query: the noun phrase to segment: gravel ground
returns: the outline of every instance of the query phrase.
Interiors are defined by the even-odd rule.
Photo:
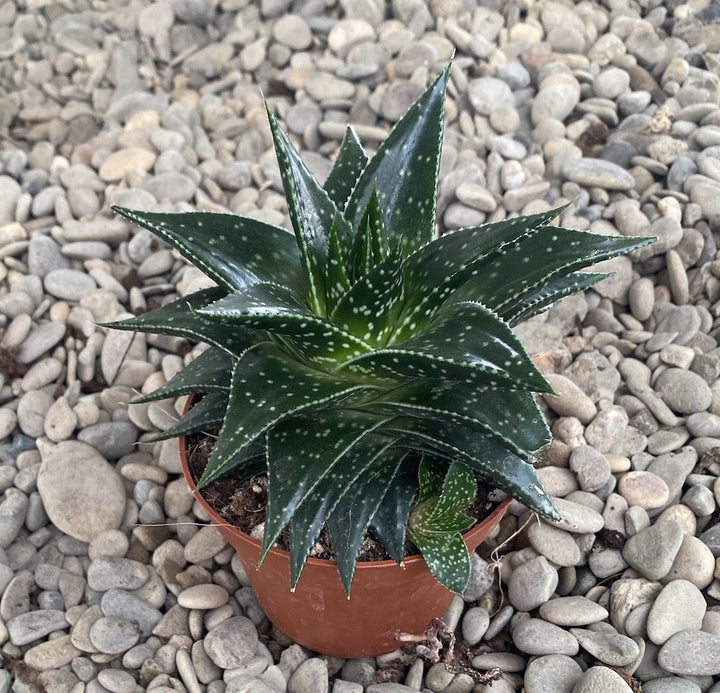
[[[127,0],[6,0],[0,3],[0,639],[5,668],[0,671],[0,693],[177,691],[217,693],[400,693],[404,692],[649,693],[720,691],[720,254],[720,3],[716,0],[611,0],[604,2],[421,0]],[[173,401],[127,407],[132,392],[154,390],[192,357],[192,346],[173,338],[107,332],[95,326],[207,286],[207,280],[147,233],[111,215],[111,203],[148,210],[228,210],[282,225],[288,221],[262,103],[262,93],[286,124],[312,170],[324,176],[348,121],[372,150],[429,81],[454,54],[438,213],[448,230],[571,202],[561,224],[599,232],[658,236],[658,243],[602,264],[615,275],[518,329],[560,396],[545,399],[555,438],[540,472],[564,519],[554,524],[531,520],[521,506],[512,506],[496,537],[475,556],[472,584],[445,617],[468,649],[470,671],[503,670],[492,688],[403,652],[373,660],[338,660],[309,653],[272,628],[258,606],[237,559],[194,502],[181,476],[175,442],[136,446],[177,416]],[[521,527],[497,557],[490,552]]]

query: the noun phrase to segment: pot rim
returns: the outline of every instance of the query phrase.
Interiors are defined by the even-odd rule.
[[[183,475],[192,493],[207,513],[214,525],[221,526],[235,534],[248,544],[252,545],[260,552],[261,542],[248,534],[235,525],[228,522],[217,513],[198,490],[190,473],[187,455],[186,434],[177,437]],[[485,529],[488,524],[497,524],[504,514],[513,499],[509,495],[495,507],[490,514],[478,522],[471,528],[461,535],[467,544],[471,544],[474,536]],[[363,570],[383,568],[402,568],[424,560],[422,554],[418,553],[405,557],[401,564],[392,559],[388,559],[380,561],[357,561],[356,570]],[[335,560],[312,557],[308,557],[305,564],[337,571],[337,564]],[[289,557],[289,551],[274,546],[269,549],[268,555],[273,554],[279,557]],[[183,416],[192,405],[194,396],[190,394],[183,408]],[[473,547],[470,552],[474,551]]]

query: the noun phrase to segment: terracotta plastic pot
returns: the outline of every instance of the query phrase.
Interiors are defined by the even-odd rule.
[[[420,555],[407,557],[403,568],[392,560],[358,563],[349,598],[345,595],[335,561],[309,558],[295,591],[290,591],[289,552],[272,548],[259,569],[261,543],[237,528],[229,525],[207,502],[197,490],[189,471],[184,436],[179,441],[183,472],[193,493],[225,538],[238,552],[260,605],[273,624],[296,642],[316,652],[346,658],[371,657],[392,651],[401,645],[395,638],[396,632],[422,634],[431,619],[443,615],[452,601],[453,593],[436,581]],[[464,538],[470,552],[474,551],[500,522],[510,502],[509,497],[483,521],[464,534]]]

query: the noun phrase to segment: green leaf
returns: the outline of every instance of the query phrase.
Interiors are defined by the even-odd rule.
[[[329,321],[319,317],[302,305],[288,288],[276,284],[256,283],[221,299],[197,312],[204,318],[268,331],[269,333],[289,336],[302,358],[327,366],[336,364],[370,351],[370,346]]]
[[[480,304],[467,302],[446,306],[422,332],[400,344],[360,356],[345,364],[337,371],[369,376],[403,379],[432,378],[444,380],[471,380],[476,384],[485,384],[495,387],[513,387],[518,386],[543,392],[550,392],[549,386],[526,352],[520,341],[503,321]]]
[[[445,93],[450,70],[449,65],[400,120],[364,169],[355,187],[345,210],[345,215],[353,229],[358,229],[373,189],[377,188],[389,248],[400,249],[404,255],[408,255],[430,241],[434,237],[438,173],[443,127]]]
[[[434,464],[428,456],[422,456],[418,470],[419,492],[418,494],[417,505],[421,505],[425,503],[429,500],[440,495],[442,491],[443,484],[445,477],[445,470],[437,464]]]
[[[550,434],[543,415],[533,395],[527,391],[478,386],[471,382],[446,382],[434,380],[418,381],[391,390],[370,402],[363,408],[386,415],[409,416],[462,424],[489,435],[521,457],[531,456],[546,445]]]
[[[337,233],[337,223],[335,219],[331,227],[329,240],[326,283],[327,295],[327,303],[328,315],[331,315],[341,298],[350,288],[351,284],[346,269],[347,262],[344,249],[341,245]]]
[[[361,277],[369,272],[374,266],[387,258],[390,252],[387,242],[382,215],[377,196],[377,191],[373,188],[369,201],[356,233],[349,259],[349,274],[351,283],[356,282]]]
[[[533,466],[508,450],[495,440],[461,424],[419,419],[395,420],[384,427],[409,437],[409,441],[429,445],[452,460],[462,460],[478,475],[514,497],[533,511],[549,519],[558,519],[559,516],[536,473]]]
[[[338,237],[342,239],[349,237],[350,233],[344,218],[339,213],[331,198],[307,168],[296,150],[270,110],[266,107],[289,210],[298,245],[308,287],[308,299],[311,309],[318,315],[323,316],[327,315],[326,302],[326,279],[325,270],[327,266],[329,238],[332,225],[336,219]]]
[[[389,449],[376,458],[361,478],[349,488],[326,521],[328,533],[345,591],[349,595],[360,549],[371,520],[383,499],[389,486],[405,455],[403,450]]]
[[[311,368],[291,358],[277,347],[267,342],[246,351],[238,361],[233,374],[227,408],[219,438],[213,449],[204,473],[198,484],[200,488],[225,473],[227,465],[242,449],[281,421],[307,409],[318,409],[332,404],[352,394],[367,392],[370,388],[337,378]]]
[[[219,427],[223,420],[227,403],[227,395],[222,393],[210,393],[194,404],[192,408],[186,413],[174,424],[164,431],[153,436],[148,442],[154,442],[172,438],[182,435],[188,435],[205,431],[211,431]]]
[[[230,391],[230,380],[235,361],[234,357],[219,349],[213,347],[209,347],[188,364],[168,381],[157,389],[133,400],[131,404],[138,404],[195,393],[226,392]]]
[[[562,276],[549,282],[542,288],[531,292],[526,298],[521,298],[514,302],[503,307],[499,314],[512,326],[513,326],[549,308],[562,298],[568,295],[582,291],[612,275],[609,274],[584,272],[573,272],[566,276]]]
[[[401,564],[404,558],[407,522],[413,502],[418,491],[417,472],[417,456],[406,454],[395,476],[389,485],[382,502],[371,519],[371,530],[381,543],[393,560]]]
[[[412,254],[403,262],[403,283],[405,291],[405,304],[389,343],[401,342],[412,336],[430,320],[438,309],[456,289],[473,276],[479,263],[490,263],[502,253],[503,249],[520,242],[523,237],[546,225],[560,213],[563,207],[551,211],[523,217],[512,218],[475,227],[460,229],[444,235]]]
[[[175,300],[163,306],[130,319],[109,323],[98,323],[104,327],[115,329],[180,336],[190,339],[203,341],[236,356],[240,356],[244,351],[258,341],[258,335],[242,327],[229,328],[199,315],[198,310],[226,295],[226,291],[220,287],[212,287]]]
[[[360,175],[367,164],[368,158],[353,128],[348,126],[332,169],[325,182],[324,187],[330,198],[339,210],[343,210]],[[349,242],[349,238],[343,240]]]
[[[431,512],[428,516],[428,521],[432,524],[441,519],[451,517],[471,506],[477,495],[477,484],[474,476],[467,466],[458,462],[452,462],[445,476],[440,497],[433,507]],[[433,526],[434,531],[440,531],[440,526]],[[471,526],[475,523],[470,518]]]
[[[178,249],[180,253],[229,292],[257,281],[283,282],[301,295],[305,295],[306,291],[297,245],[291,233],[284,229],[266,224],[260,221],[230,214],[199,212],[165,214],[137,211],[114,205],[114,211],[146,228]]]
[[[298,508],[314,491],[318,484],[353,447],[384,420],[378,417],[345,409],[330,408],[311,415],[298,415],[280,422],[269,430],[267,438],[268,485],[267,517],[261,554],[261,562],[283,529],[291,519]]]
[[[400,310],[403,296],[402,277],[395,258],[391,257],[376,265],[356,282],[342,298],[331,315],[332,322],[338,325],[344,330],[374,348],[384,345],[393,328],[395,319]]]
[[[434,532],[413,532],[409,530],[408,533],[411,540],[419,548],[428,567],[438,581],[453,592],[462,593],[465,589],[469,580],[471,567],[468,551],[463,539],[459,533]]]
[[[372,466],[379,456],[383,454],[392,441],[386,437],[369,434],[359,441],[334,465],[330,472],[321,478],[313,490],[298,507],[290,520],[291,539],[290,558],[291,586],[295,587],[308,556],[316,541],[327,518],[339,503],[343,503],[346,494],[360,478],[371,472]]]
[[[534,293],[542,290],[546,283],[580,269],[648,244],[655,239],[644,237],[604,236],[596,234],[549,226],[538,229],[520,242],[507,247],[502,254],[491,260],[485,258],[475,265],[476,271],[453,296],[453,301],[478,300],[492,310],[499,312],[520,299],[531,300]]]

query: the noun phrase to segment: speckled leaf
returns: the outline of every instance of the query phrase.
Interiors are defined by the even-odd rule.
[[[131,404],[137,404],[194,393],[225,392],[230,391],[230,380],[235,361],[234,357],[219,349],[213,347],[209,347],[177,373],[167,382],[155,390],[133,400]]]
[[[419,489],[417,501],[417,505],[421,505],[432,498],[440,495],[445,477],[445,471],[443,467],[430,460],[427,456],[423,456],[420,462],[418,470],[418,475]]]
[[[376,265],[358,280],[342,298],[331,315],[331,320],[340,327],[365,343],[375,348],[384,345],[394,325],[395,319],[400,309],[403,296],[402,277],[395,258],[391,257]]]
[[[246,327],[261,329],[276,334],[289,336],[305,358],[313,362],[328,365],[334,365],[370,351],[371,347],[326,319],[319,317],[305,307],[288,288],[276,284],[256,283],[221,299],[198,311],[200,315],[210,320],[236,324]]]
[[[474,502],[477,495],[477,484],[474,476],[467,466],[458,462],[452,462],[444,478],[440,496],[428,515],[427,520],[435,531],[463,531],[467,526],[454,530],[440,526],[439,521],[443,519],[456,521],[455,514],[467,509]],[[475,523],[470,519],[470,526]]]
[[[389,253],[382,215],[379,205],[376,191],[373,187],[367,207],[356,232],[348,262],[348,273],[352,283],[370,271],[372,267],[387,258]]]
[[[533,511],[549,519],[558,519],[559,515],[545,491],[533,466],[509,451],[489,436],[484,436],[469,427],[458,424],[417,418],[394,421],[389,427],[400,433],[404,433],[409,439],[432,446],[450,459],[461,460],[473,469],[475,473],[514,497]]]
[[[307,296],[311,309],[320,316],[326,316],[326,279],[325,270],[327,265],[329,237],[333,221],[337,219],[337,232],[340,239],[348,237],[350,233],[345,220],[339,213],[331,198],[307,168],[286,134],[280,126],[268,107],[267,111],[291,219],[295,233],[308,286]]]
[[[317,409],[337,401],[343,397],[364,390],[364,387],[346,380],[341,380],[311,368],[293,359],[272,344],[263,343],[245,352],[237,362],[233,375],[227,410],[219,438],[213,449],[204,473],[198,484],[199,488],[223,474],[229,461],[256,438],[281,421],[306,409]]]
[[[387,415],[409,416],[459,423],[491,435],[499,442],[522,457],[532,455],[547,444],[549,433],[545,420],[532,394],[527,391],[478,386],[474,383],[428,380],[413,382],[406,386],[396,388],[378,398],[368,405],[374,411]]]
[[[227,395],[223,393],[212,393],[207,395],[193,405],[193,407],[174,424],[164,431],[153,436],[148,442],[153,442],[204,431],[211,431],[217,428],[222,423],[227,403]]]
[[[146,228],[175,247],[196,266],[229,292],[256,281],[266,281],[283,282],[301,295],[305,294],[306,290],[296,241],[291,233],[284,229],[238,215],[203,212],[192,212],[177,214],[143,212],[115,206],[114,211]]]
[[[472,379],[476,383],[511,387],[518,385],[543,392],[550,392],[549,385],[528,356],[519,340],[502,320],[479,304],[466,302],[446,306],[421,333],[402,343],[361,356],[345,364],[339,372],[346,371],[364,376],[373,375],[402,379],[423,377],[450,380]]]
[[[238,326],[232,328],[198,315],[196,311],[226,295],[226,291],[221,286],[205,289],[175,300],[165,305],[135,317],[111,323],[101,323],[101,326],[116,329],[180,336],[205,342],[218,347],[231,354],[239,356],[249,347],[258,342],[258,336],[248,329]]]
[[[294,416],[274,426],[267,434],[268,488],[267,519],[263,539],[261,561],[302,502],[312,494],[322,478],[331,472],[336,463],[341,459],[365,436],[383,420],[378,417],[346,409],[334,409],[330,408],[312,416]]]
[[[531,291],[529,295],[503,307],[499,314],[507,321],[509,325],[513,326],[551,307],[563,297],[586,289],[611,275],[605,273],[576,272],[552,280],[540,289]]]
[[[367,435],[343,456],[324,477],[319,480],[313,491],[299,506],[290,520],[291,539],[290,558],[291,586],[295,587],[308,556],[315,543],[328,516],[339,504],[345,504],[344,496],[357,480],[368,473],[377,457],[383,453],[392,441],[387,437],[375,435]]]
[[[347,127],[339,152],[332,169],[325,182],[324,187],[330,198],[339,210],[343,210],[360,175],[367,164],[368,158],[353,128]]]
[[[362,172],[344,212],[353,229],[358,228],[374,187],[377,189],[390,249],[399,248],[405,256],[431,241],[435,233],[435,218],[438,175],[443,126],[445,94],[450,69],[449,65],[396,125]]]
[[[403,282],[406,296],[402,314],[398,320],[389,343],[401,342],[414,334],[428,322],[447,298],[472,275],[478,262],[484,258],[488,264],[507,247],[536,229],[546,225],[561,212],[560,208],[548,212],[494,222],[477,227],[460,229],[444,235],[412,254],[403,262]]]
[[[347,262],[345,248],[340,244],[337,233],[337,224],[335,219],[330,232],[326,273],[327,307],[328,315],[332,315],[335,308],[342,297],[349,289],[351,284],[347,273],[346,266]]]
[[[407,522],[414,499],[418,490],[417,475],[417,462],[414,455],[406,455],[392,481],[389,485],[382,502],[371,520],[371,530],[384,547],[393,560],[399,563],[403,562],[405,547]]]
[[[465,589],[469,580],[471,567],[468,551],[463,539],[459,533],[438,532],[413,532],[409,530],[408,534],[410,539],[420,550],[427,565],[431,572],[438,581],[453,592],[462,593]]]
[[[452,300],[478,300],[492,310],[499,311],[521,298],[528,297],[547,282],[598,262],[624,253],[654,241],[652,238],[642,237],[607,236],[548,226],[538,230],[521,241],[507,248],[498,257],[478,263],[476,267],[478,271],[453,296]]]
[[[334,510],[327,519],[326,526],[345,591],[349,595],[360,548],[372,518],[381,503],[392,480],[400,465],[405,453],[396,449],[390,449],[383,453],[372,462],[361,479],[350,487]]]

